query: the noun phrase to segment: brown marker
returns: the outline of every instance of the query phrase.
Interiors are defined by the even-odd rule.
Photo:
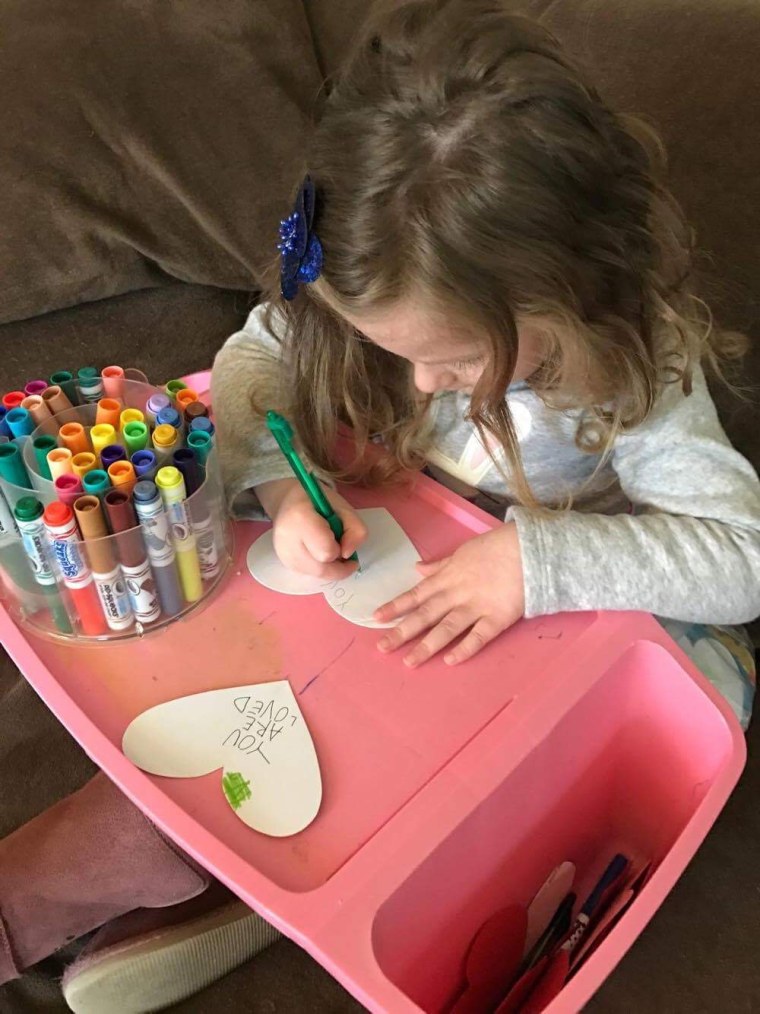
[[[73,407],[71,402],[60,386],[56,385],[52,385],[42,392],[41,396],[48,406],[51,413],[56,414],[65,410]]]
[[[36,426],[42,425],[47,420],[48,422],[51,418],[49,406],[40,395],[31,395],[22,400],[21,407],[27,410],[31,416]]]
[[[134,619],[127,590],[121,570],[116,560],[113,540],[109,537],[100,501],[97,496],[87,495],[78,498],[73,504],[79,528],[84,539],[88,558],[107,623],[111,630],[119,632],[127,630],[132,624]]]
[[[144,624],[155,622],[161,614],[157,588],[134,509],[128,494],[119,489],[111,489],[105,495],[103,501],[116,544],[131,604],[137,621]]]
[[[200,417],[209,417],[208,407],[199,401],[191,401],[184,407],[184,417],[187,425],[189,426],[193,419]]]

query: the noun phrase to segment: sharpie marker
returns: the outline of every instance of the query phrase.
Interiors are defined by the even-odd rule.
[[[45,509],[43,517],[53,555],[58,564],[64,583],[69,591],[84,633],[89,636],[97,636],[107,633],[108,628],[92,574],[83,554],[74,513],[70,505],[61,502],[49,504]]]
[[[113,488],[104,497],[104,505],[116,544],[122,571],[136,620],[143,624],[155,623],[161,615],[157,583],[154,578],[135,512],[128,493]]]
[[[186,494],[184,479],[178,469],[172,466],[159,468],[156,478],[156,482],[164,507],[169,519],[183,593],[188,603],[196,602],[202,595],[202,582],[199,559],[196,546],[196,541],[185,504]]]
[[[151,481],[139,481],[133,489],[133,501],[138,520],[142,530],[143,539],[156,581],[160,601],[163,612],[170,616],[178,615],[185,606],[175,564],[176,555],[172,543],[168,518],[164,510],[157,486]]]
[[[25,496],[17,501],[14,511],[15,519],[22,538],[23,546],[33,573],[34,578],[46,598],[55,624],[59,631],[68,634],[72,633],[72,627],[67,613],[56,587],[56,579],[48,558],[47,537],[43,520],[43,505],[37,498],[32,496]]]
[[[114,555],[100,501],[96,496],[86,495],[75,500],[74,509],[79,527],[85,541],[87,555],[102,608],[108,627],[115,632],[124,631],[132,625],[134,619],[124,578]]]

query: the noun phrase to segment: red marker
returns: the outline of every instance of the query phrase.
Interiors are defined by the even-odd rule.
[[[80,540],[73,511],[70,506],[61,502],[53,502],[44,509],[44,521],[54,555],[69,593],[79,616],[83,632],[88,636],[106,635],[108,628],[91,572],[80,547]]]
[[[13,391],[6,394],[2,397],[2,405],[9,411],[20,406],[23,401],[27,396],[24,391]]]

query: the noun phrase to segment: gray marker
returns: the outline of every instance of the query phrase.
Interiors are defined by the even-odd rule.
[[[157,589],[162,608],[165,613],[172,616],[181,612],[185,605],[175,564],[175,554],[171,539],[168,519],[164,511],[159,491],[154,481],[139,481],[135,486],[132,494],[135,510],[142,530],[143,538],[156,582]]]

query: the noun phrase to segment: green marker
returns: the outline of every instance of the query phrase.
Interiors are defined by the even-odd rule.
[[[292,428],[286,419],[274,411],[267,411],[267,425],[291,467],[296,477],[309,497],[317,513],[327,521],[336,539],[340,544],[344,531],[342,522],[322,490],[315,476],[308,472],[292,445],[293,433]],[[350,560],[359,563],[358,556],[355,551]]]
[[[0,476],[10,484],[30,489],[33,488],[23,462],[20,450],[16,443],[5,443],[0,445]]]
[[[82,483],[84,494],[90,495],[94,495],[102,499],[105,494],[111,487],[111,483],[107,472],[101,469],[92,469],[83,476]]]
[[[72,373],[66,370],[62,370],[53,374],[50,378],[50,384],[61,388],[67,396],[71,402],[72,406],[80,405],[79,393],[76,382]]]
[[[192,431],[188,434],[187,441],[187,445],[194,450],[198,459],[200,465],[205,468],[206,462],[212,449],[213,443],[212,437],[206,432],[200,431]]]
[[[149,436],[148,428],[145,423],[137,421],[128,422],[123,431],[123,439],[130,457],[134,452],[145,449],[148,446]]]
[[[44,478],[52,481],[52,476],[47,459],[47,454],[52,450],[58,448],[58,443],[55,437],[48,435],[43,435],[33,439],[33,447],[36,459],[38,464],[39,474]]]
[[[181,380],[175,379],[168,382],[165,387],[165,394],[171,399],[174,404],[178,391],[185,389],[188,386]]]
[[[48,559],[47,548],[47,538],[43,518],[44,509],[42,504],[35,496],[24,496],[16,503],[14,513],[25,551],[35,579],[42,593],[48,601],[48,605],[55,624],[62,633],[72,634],[72,628],[68,615],[56,587],[56,578]]]

